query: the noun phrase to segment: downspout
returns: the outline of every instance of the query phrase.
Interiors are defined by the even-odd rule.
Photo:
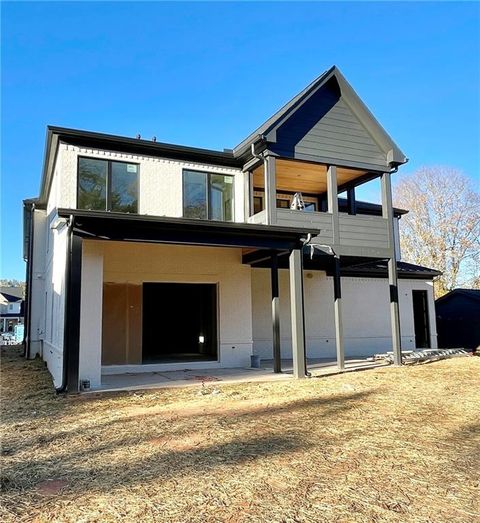
[[[72,233],[74,220],[73,215],[70,215],[67,227],[67,239],[65,271],[64,282],[65,295],[64,312],[64,325],[63,348],[62,375],[62,382],[60,386],[55,388],[57,393],[65,393],[67,390],[68,382],[67,378],[68,368],[68,333],[65,324],[68,317],[69,309],[69,301],[70,291],[69,286],[70,282],[72,242]]]
[[[25,348],[24,355],[25,359],[30,359],[31,333],[31,312],[32,290],[33,256],[34,234],[34,217],[35,205],[33,202],[30,209],[31,218],[30,227],[30,239],[28,248],[27,271],[26,275],[27,277],[26,296],[27,306],[27,318],[26,327],[24,330],[24,344]]]

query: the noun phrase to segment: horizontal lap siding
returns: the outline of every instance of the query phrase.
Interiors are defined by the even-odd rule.
[[[335,91],[333,86],[326,86],[319,91],[298,111],[277,130],[277,138],[276,149],[280,153],[290,156],[311,160],[328,158],[340,165],[344,163],[357,164],[362,166],[369,165],[380,170],[388,168],[385,151],[380,148],[349,107]]]
[[[339,219],[340,231],[340,243],[344,245],[384,248],[389,248],[388,223],[386,219],[381,217],[376,217],[350,216],[340,215]]]
[[[298,211],[292,211],[277,209],[277,223],[282,226],[297,227],[306,227],[311,226],[314,228],[320,229],[320,234],[315,238],[330,244],[333,242],[333,228],[331,215],[317,213],[315,215]]]

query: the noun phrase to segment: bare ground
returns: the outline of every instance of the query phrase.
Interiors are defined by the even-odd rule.
[[[129,393],[57,396],[42,362],[22,360],[19,349],[2,348],[2,504],[0,518],[3,522],[23,521],[88,522],[426,522],[480,522],[480,357],[458,358],[420,366],[384,369],[310,380],[234,385],[210,384],[191,388]]]

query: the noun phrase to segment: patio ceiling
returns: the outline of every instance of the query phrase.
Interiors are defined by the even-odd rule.
[[[277,191],[300,192],[307,194],[322,194],[327,192],[327,166],[323,164],[292,160],[277,159],[276,164],[276,179]],[[362,179],[370,173],[368,171],[343,167],[337,167],[337,179],[339,188],[357,179]],[[262,164],[253,171],[253,182],[254,188],[264,188],[264,169]]]

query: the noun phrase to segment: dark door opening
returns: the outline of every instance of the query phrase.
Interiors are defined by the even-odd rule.
[[[414,322],[415,338],[415,344],[416,348],[430,348],[430,331],[429,327],[428,300],[427,291],[423,290],[412,290]]]
[[[156,363],[165,363],[185,361],[211,361],[217,359],[217,293],[215,284],[165,283],[143,283],[143,323],[142,362],[147,364]]]

